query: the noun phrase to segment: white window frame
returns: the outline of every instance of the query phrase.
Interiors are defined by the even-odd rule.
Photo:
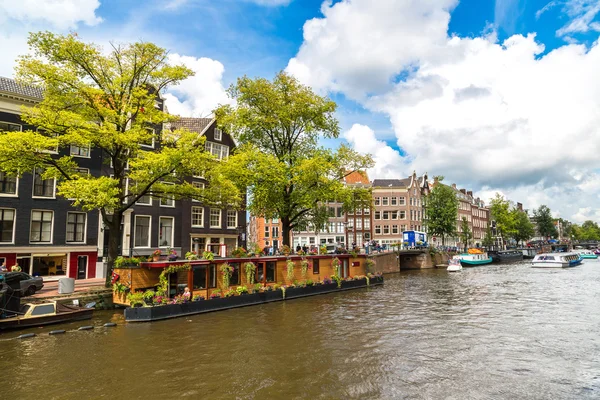
[[[67,212],[67,217],[65,227],[66,228],[65,233],[65,243],[70,244],[77,244],[86,243],[87,241],[87,230],[88,218],[88,214],[84,212],[80,212],[71,211]],[[68,241],[67,238],[67,230],[69,223],[68,218],[69,214],[83,214],[85,217],[83,231],[83,241]]]
[[[175,226],[175,217],[169,216],[159,216],[158,233],[158,247],[165,248],[174,247]],[[160,235],[161,219],[170,219],[172,220],[171,239],[171,243],[167,245],[161,245],[160,240],[161,239]]]
[[[13,208],[7,207],[1,207],[0,210],[12,210],[13,212],[13,224],[11,240],[10,242],[0,242],[0,245],[8,245],[13,244],[15,243],[16,225],[16,218],[17,210]]]
[[[382,230],[381,229],[381,225],[375,225],[375,234],[377,235],[381,235]]]
[[[145,129],[152,132],[152,145],[151,145],[140,143],[139,144],[140,147],[148,148],[153,149],[155,148],[156,140],[155,142],[155,137],[156,133],[155,129],[150,127],[146,127]]]
[[[160,197],[159,200],[159,205],[160,207],[169,208],[175,208],[176,205],[174,195],[167,195],[163,194],[162,196],[166,196],[164,197]],[[163,201],[171,202],[169,206],[169,203],[163,205]],[[160,183],[167,184],[172,184],[170,183],[162,182]]]
[[[214,140],[218,141],[222,141],[222,133],[221,129],[217,128],[215,128],[214,131]]]
[[[41,209],[32,209],[30,215],[29,243],[32,244],[53,244],[53,236],[55,219],[54,216],[54,212],[53,210]],[[33,216],[33,212],[37,212],[35,211],[42,212],[50,212],[52,215],[51,228],[50,237],[50,241],[47,242],[43,241],[32,241],[31,238],[32,230]],[[40,232],[40,238],[41,236],[41,230]]]
[[[388,206],[389,204],[389,198],[387,197],[382,197],[381,202],[382,200],[382,206]]]
[[[71,144],[70,147],[69,154],[74,157],[81,158],[87,158],[87,159],[91,158],[91,146],[92,145],[88,144],[87,149],[87,156],[78,154],[73,152],[74,147],[78,149],[82,149],[83,147]]]
[[[56,178],[53,178],[53,192],[52,196],[38,196],[34,195],[35,191],[35,175],[36,177],[35,170],[38,168],[34,168],[34,170],[32,174],[32,198],[37,199],[56,199]],[[41,179],[41,175],[43,174],[43,171],[40,175],[40,179]]]
[[[8,193],[1,193],[0,191],[0,197],[18,197],[19,189],[19,183],[20,179],[18,176],[14,178],[16,179],[15,186],[15,192],[14,194]],[[6,177],[6,172],[5,174],[5,179]]]
[[[226,213],[227,222],[226,220],[227,225],[227,229],[237,229],[238,221],[238,215],[237,211],[233,210],[227,210],[227,215]],[[233,213],[233,215],[235,218],[235,222],[234,226],[231,226],[229,223],[229,218],[231,213]]]
[[[143,214],[137,215],[137,213],[134,217],[133,231],[134,235],[133,246],[135,248],[149,248],[151,247],[152,231],[152,216],[150,215],[141,215]],[[136,233],[137,219],[138,217],[149,218],[148,235],[148,241],[147,246],[136,246]]]
[[[135,202],[135,205],[146,206],[152,206],[153,204],[153,199],[151,194],[146,194],[143,196]],[[130,179],[131,178],[126,178],[126,189],[125,191],[127,195],[129,195]],[[144,203],[140,202],[141,199],[147,196],[149,199],[149,203]],[[124,203],[126,201],[125,199]]]
[[[59,148],[58,143],[55,150],[43,150],[42,152],[49,154],[54,154],[52,155],[58,154],[59,150]],[[40,130],[40,128],[36,128],[36,132],[38,133],[42,133]],[[58,137],[58,134],[55,133],[54,136],[54,138]],[[43,128],[42,131],[45,131]]]
[[[18,132],[22,131],[23,127],[23,125],[21,124],[11,122],[3,121],[0,120],[0,123],[3,123],[9,125],[18,126],[19,128]],[[9,132],[15,132],[13,131],[6,131]]]
[[[196,181],[192,181],[191,185],[199,189],[205,189],[205,183]],[[192,199],[192,202],[200,202],[200,200],[194,199]]]
[[[191,227],[194,228],[203,228],[204,226],[204,206],[192,206],[191,209]],[[194,225],[194,209],[196,209],[196,208],[201,210],[201,212],[202,216],[200,220],[201,224],[199,225]]]
[[[212,228],[221,228],[222,226],[222,210],[220,209],[211,208],[210,210],[209,219],[209,227]],[[212,222],[212,217],[213,211],[218,211],[219,213],[219,221],[218,225],[213,225]]]

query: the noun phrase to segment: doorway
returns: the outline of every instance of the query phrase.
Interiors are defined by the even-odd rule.
[[[86,279],[87,271],[88,257],[86,256],[78,256],[77,261],[77,279]]]

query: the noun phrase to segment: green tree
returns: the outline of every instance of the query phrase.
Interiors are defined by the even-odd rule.
[[[482,246],[488,248],[488,249],[492,247],[494,244],[494,239],[491,228],[492,227],[488,226],[484,237],[482,241]]]
[[[588,220],[583,223],[579,229],[578,239],[586,241],[593,240],[600,240],[600,228],[597,223],[590,220]]]
[[[329,201],[342,202],[347,209],[357,202],[357,197],[366,199],[371,195],[368,190],[358,191],[344,186],[343,178],[355,170],[363,170],[373,165],[371,155],[360,155],[343,144],[336,150],[323,148],[319,144],[320,139],[338,138],[340,129],[334,114],[336,107],[335,102],[315,94],[310,88],[300,84],[294,77],[281,72],[271,81],[262,78],[252,79],[244,76],[228,89],[229,96],[235,100],[236,106],[222,105],[215,112],[219,125],[233,134],[239,145],[235,155],[220,166],[220,173],[237,182],[240,188],[249,188],[249,212],[259,216],[280,218],[282,225],[283,244],[290,245],[290,233],[292,229],[313,226],[318,230],[323,227],[328,217],[325,203]]]
[[[514,229],[511,236],[518,244],[531,238],[535,235],[535,230],[533,225],[530,220],[529,216],[525,212],[518,209],[514,208],[511,212],[514,223]]]
[[[150,195],[156,198],[172,198],[191,197],[209,204],[219,201],[235,204],[242,200],[242,194],[236,186],[213,173],[214,158],[204,150],[204,138],[187,131],[161,132],[162,125],[176,119],[155,107],[156,96],[170,85],[175,84],[192,75],[192,71],[181,65],[167,64],[167,51],[150,43],[137,43],[113,47],[106,54],[100,47],[80,41],[74,34],[65,36],[44,32],[30,34],[29,41],[31,54],[20,58],[16,77],[23,83],[42,86],[44,93],[44,99],[36,106],[23,108],[22,118],[29,124],[39,127],[38,131],[6,132],[0,133],[0,169],[12,177],[39,168],[44,170],[43,178],[57,178],[59,195],[73,200],[73,205],[85,211],[99,209],[104,226],[108,228],[108,262],[107,285],[110,278],[110,272],[118,252],[123,214],[143,196]],[[94,176],[78,172],[77,165],[70,156],[51,155],[48,150],[67,147],[71,145],[101,149],[106,163],[112,165],[112,176]],[[185,177],[197,175],[200,170],[210,183],[208,189],[202,190],[185,181]],[[157,151],[145,151],[139,144],[156,142]]]
[[[470,227],[466,217],[462,217],[462,219],[460,229],[459,236],[464,247],[464,250],[467,251],[467,247],[470,245],[470,241],[473,237],[472,231]]]
[[[445,184],[437,183],[425,199],[426,226],[428,234],[432,236],[440,236],[442,239],[442,245],[445,245],[445,237],[456,235],[456,224],[458,212],[458,200],[453,189]],[[438,177],[437,181],[441,183],[442,177]]]
[[[550,237],[554,238],[558,236],[558,233],[554,224],[554,220],[552,217],[550,208],[542,204],[538,209],[534,210],[534,219],[537,225],[537,231],[539,235],[546,238]]]
[[[492,220],[495,221],[498,235],[502,237],[503,241],[507,238],[514,236],[514,214],[511,214],[511,206],[510,202],[497,192],[495,198],[490,201],[490,211]]]

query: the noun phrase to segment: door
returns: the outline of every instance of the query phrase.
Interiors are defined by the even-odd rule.
[[[78,256],[77,263],[77,279],[86,279],[87,270],[88,258],[87,256]]]
[[[348,259],[344,259],[342,262],[342,266],[341,277],[343,278],[347,278],[349,275],[349,263]]]

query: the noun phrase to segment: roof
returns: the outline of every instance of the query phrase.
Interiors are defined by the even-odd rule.
[[[360,183],[362,184],[369,185],[370,184],[367,173],[364,171],[353,171],[348,175],[344,178],[346,184],[356,184]]]
[[[19,84],[13,79],[8,78],[4,77],[0,77],[0,92],[5,92],[18,95],[41,99],[43,98],[43,92],[42,88],[34,86],[28,85]]]
[[[192,132],[203,133],[211,124],[215,120],[212,118],[200,118],[182,117],[178,120],[170,123],[170,125],[174,129],[184,128]]]
[[[407,187],[410,183],[410,179],[412,178],[406,178],[404,179],[375,179],[372,184],[373,184],[373,187]]]

